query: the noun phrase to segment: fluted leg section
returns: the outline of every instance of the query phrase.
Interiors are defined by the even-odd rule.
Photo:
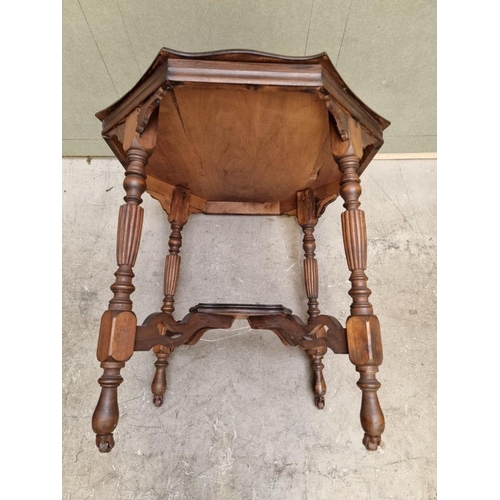
[[[114,296],[110,302],[110,309],[117,310],[132,310],[132,303],[130,296],[135,289],[132,283],[134,275],[132,269],[135,264],[138,252],[143,222],[143,208],[134,204],[125,204],[120,207],[118,223],[117,240],[117,258],[118,268],[115,274],[116,279],[110,289],[114,292]]]
[[[119,417],[118,401],[117,396],[117,388],[124,381],[120,375],[120,370],[125,366],[124,362],[105,361],[100,364],[104,370],[103,375],[99,378],[98,382],[102,388],[100,397],[92,418],[92,426],[93,430],[96,434],[96,444],[100,452],[105,453],[110,452],[114,445],[113,432],[117,425]]]
[[[175,311],[174,304],[174,298],[177,286],[179,274],[181,258],[179,254],[182,243],[182,236],[181,232],[188,219],[190,204],[190,190],[177,185],[173,193],[170,211],[168,219],[171,225],[171,232],[168,243],[169,247],[169,253],[166,258],[165,264],[164,283],[164,299],[162,308],[162,312],[171,314]]]
[[[178,254],[182,243],[182,238],[179,225],[177,225],[173,230],[169,240],[170,250],[171,253],[166,257],[165,265],[164,286],[164,302],[161,311],[167,313],[171,314],[175,311],[174,302],[174,297],[177,286],[180,267],[181,258]]]

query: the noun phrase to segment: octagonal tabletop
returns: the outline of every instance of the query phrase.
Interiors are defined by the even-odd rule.
[[[141,113],[145,123],[139,123],[137,130],[141,133],[152,113],[158,113],[157,143],[147,165],[147,190],[169,212],[172,193],[177,185],[191,190],[190,212],[246,214],[294,214],[296,210],[296,192],[311,188],[317,201],[318,214],[338,196],[341,175],[332,155],[332,141],[348,139],[348,120],[354,120],[361,130],[363,153],[360,169],[361,173],[382,145],[382,132],[390,123],[372,110],[353,94],[342,79],[325,53],[310,57],[295,58],[250,51],[236,50],[205,53],[184,53],[163,48],[134,88],[114,104],[96,114],[103,124],[103,136],[125,167],[126,161],[121,132],[127,116],[142,106],[150,112]]]

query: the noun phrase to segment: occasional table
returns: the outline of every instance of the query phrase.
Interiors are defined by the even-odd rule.
[[[371,292],[367,285],[367,238],[364,212],[360,208],[360,176],[383,143],[383,131],[390,123],[366,106],[346,85],[325,53],[310,57],[287,57],[251,51],[235,50],[200,53],[185,53],[163,48],[134,88],[115,103],[95,115],[102,123],[102,136],[125,169],[125,203],[119,207],[116,259],[118,268],[111,288],[113,295],[101,319],[97,355],[104,372],[99,379],[101,394],[91,422],[99,451],[108,453],[114,445],[113,433],[119,418],[117,390],[123,380],[119,372],[135,351],[154,350],[156,371],[151,386],[155,406],[162,404],[167,385],[166,372],[168,358],[179,345],[195,345],[207,330],[230,328],[235,319],[246,319],[251,328],[273,331],[286,346],[300,346],[311,358],[315,404],[324,409],[326,389],[322,360],[329,347],[335,354],[347,354],[361,376],[357,384],[362,391],[361,424],[364,430],[363,443],[368,450],[377,450],[385,425],[377,394],[380,384],[375,377],[382,360],[380,327],[369,300]],[[203,303],[193,306],[183,319],[174,319],[174,301],[180,268],[181,232],[191,214],[295,215],[303,232],[305,294],[308,300],[307,320],[303,320],[281,305]],[[133,268],[138,254],[143,218],[142,195],[146,191],[159,202],[167,214],[171,229],[165,264],[163,304],[139,326],[132,310]],[[344,248],[350,273],[352,306],[345,328],[335,317],[320,313],[318,298],[318,266],[314,230],[320,216],[340,194],[346,207],[341,217]]]

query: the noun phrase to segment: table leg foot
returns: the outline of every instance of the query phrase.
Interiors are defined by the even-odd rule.
[[[318,409],[324,409],[325,405],[325,398],[321,396],[316,396],[315,399],[315,403]]]
[[[156,407],[158,407],[162,406],[163,402],[163,395],[161,394],[154,394],[153,397],[153,402]]]
[[[326,352],[326,347],[321,349],[317,349],[309,350],[308,353],[311,357],[311,363],[313,370],[313,386],[315,398],[315,404],[318,409],[324,409],[325,405],[326,385],[323,374],[323,370],[324,366],[322,362],[323,357]]]
[[[101,366],[104,370],[103,374],[98,381],[102,388],[100,397],[92,418],[92,427],[96,435],[96,445],[101,453],[105,453],[110,452],[114,445],[113,432],[117,425],[119,417],[118,401],[117,396],[117,388],[124,381],[120,374],[120,370],[125,366],[124,362],[109,361],[101,362]]]
[[[151,389],[153,394],[153,402],[156,407],[162,406],[165,392],[166,392],[167,388],[166,369],[168,365],[168,361],[167,360],[173,350],[174,349],[167,348],[163,346],[157,346],[154,351],[158,360],[155,363],[156,371],[151,385]]]
[[[362,443],[368,451],[376,451],[381,442],[381,436],[369,436],[369,435],[365,433],[364,436]]]
[[[380,385],[375,375],[378,370],[377,366],[358,366],[357,369],[360,373],[360,379],[357,384],[362,391],[362,402],[360,416],[362,428],[365,432],[363,440],[363,443],[367,450],[372,451],[376,451],[381,441],[381,436],[384,430],[385,426],[384,416],[380,406],[377,394]]]
[[[109,453],[112,449],[113,448],[115,443],[114,440],[113,435],[114,434],[111,433],[104,435],[96,435],[96,445],[101,453]]]

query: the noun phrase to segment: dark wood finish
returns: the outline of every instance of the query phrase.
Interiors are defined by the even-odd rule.
[[[169,253],[166,257],[164,279],[164,298],[163,305],[161,309],[163,313],[172,315],[175,309],[174,304],[174,297],[177,286],[181,259],[179,255],[180,248],[182,244],[182,238],[181,231],[188,219],[189,214],[190,190],[178,186],[173,190],[168,219],[171,225],[171,232],[168,244],[169,246]],[[160,407],[163,402],[164,394],[167,388],[166,369],[168,365],[167,359],[174,350],[162,345],[157,345],[153,349],[157,359],[155,366],[156,370],[151,387],[155,406]],[[165,324],[159,324],[160,335],[165,335]]]
[[[347,353],[346,330],[342,328],[338,320],[330,316],[323,315],[319,316],[311,323],[305,323],[288,309],[280,305],[228,304],[200,304],[191,308],[189,313],[180,321],[175,321],[171,314],[161,313],[154,313],[145,320],[142,326],[137,327],[134,351],[145,351],[160,345],[173,349],[185,344],[192,345],[196,344],[205,332],[211,329],[223,329],[230,328],[236,319],[246,319],[252,328],[269,330],[277,334],[284,344],[288,346],[299,346],[304,349],[325,348],[329,347],[335,352]],[[327,328],[325,335],[319,336],[318,332]]]
[[[247,87],[252,85],[267,86],[274,85],[297,87],[306,87],[318,88],[322,87],[321,66],[317,64],[307,65],[295,65],[287,64],[246,62],[244,69],[239,62],[225,61],[215,61],[171,59],[168,63],[169,81],[174,82],[181,82],[232,84],[238,84]]]
[[[236,319],[245,319],[251,316],[274,315],[287,315],[292,314],[291,310],[281,305],[242,304],[206,304],[202,303],[190,308],[190,312],[208,313],[219,314],[223,314],[232,316]]]
[[[138,112],[134,112],[127,118],[124,129],[124,146],[127,152],[127,167],[123,184],[126,194],[124,198],[126,204],[121,206],[119,211],[116,254],[118,269],[115,274],[116,279],[111,288],[113,296],[109,303],[108,310],[102,316],[98,343],[97,356],[104,371],[99,383],[102,388],[100,399],[93,415],[92,426],[96,436],[96,444],[101,452],[108,452],[114,447],[113,431],[117,424],[119,415],[117,399],[117,389],[123,380],[119,373],[124,364],[133,355],[136,331],[136,317],[132,310],[131,294],[135,289],[132,283],[134,275],[132,270],[137,257],[142,227],[143,213],[141,197],[146,188],[145,166],[156,142],[157,119],[153,116],[142,136],[135,132]]]
[[[102,316],[97,355],[103,369],[101,397],[91,420],[100,452],[109,452],[113,446],[113,432],[119,420],[117,390],[122,381],[120,370],[135,351],[153,350],[156,356],[155,373],[151,386],[154,405],[161,406],[167,386],[166,370],[170,354],[181,345],[195,345],[207,330],[230,328],[236,319],[246,319],[252,328],[274,332],[286,346],[297,346],[310,355],[316,406],[324,409],[326,390],[322,361],[329,347],[335,354],[347,354],[361,376],[357,384],[362,392],[361,423],[365,433],[363,443],[369,451],[378,448],[385,421],[378,401],[376,372],[382,361],[380,326],[369,301],[370,291],[367,285],[367,238],[364,212],[360,208],[360,175],[383,144],[382,134],[389,122],[370,109],[347,87],[326,54],[297,58],[247,51],[225,51],[191,54],[162,49],[137,85],[121,99],[96,115],[103,123],[103,137],[125,168],[125,204],[120,207],[117,236],[117,268],[108,310]],[[182,230],[190,214],[295,215],[303,231],[304,279],[308,306],[306,322],[281,305],[230,304],[197,304],[181,321],[174,320],[173,313],[181,260]],[[133,269],[138,252],[143,220],[142,195],[146,191],[159,202],[168,215],[171,231],[165,265],[164,298],[161,310],[150,315],[140,327],[132,310]],[[325,208],[340,195],[343,199],[342,232],[350,276],[352,304],[345,328],[332,316],[321,314],[319,306],[319,274],[314,229]]]
[[[101,367],[104,371],[98,381],[101,387],[102,387],[100,397],[92,418],[92,426],[93,430],[96,434],[96,444],[100,452],[105,453],[110,452],[114,445],[113,432],[118,423],[119,415],[117,392],[117,388],[124,381],[120,374],[120,370],[125,366],[124,362],[109,361],[101,362]]]
[[[205,89],[180,86],[171,91],[160,103],[160,127],[163,132],[158,138],[158,150],[149,164],[148,174],[172,186],[183,185],[209,204],[210,211],[214,214],[219,202],[234,203],[248,202],[279,205],[281,201],[295,197],[298,188],[314,182],[320,169],[326,183],[341,178],[328,148],[328,110],[316,94],[296,92],[254,92],[237,89]]]
[[[350,280],[352,284],[349,294],[352,298],[351,313],[346,325],[349,356],[360,375],[358,385],[362,391],[361,421],[365,434],[362,442],[368,450],[376,450],[381,441],[381,435],[385,428],[384,417],[378,400],[377,391],[381,385],[376,378],[378,367],[382,362],[382,348],[379,323],[377,317],[373,315],[373,309],[369,299],[371,292],[367,285],[367,277],[365,272],[367,265],[367,240],[365,214],[360,208],[359,198],[362,191],[358,172],[360,160],[363,154],[363,146],[362,133],[359,124],[350,117],[346,120],[350,139],[343,141],[336,135],[336,131],[332,130],[333,139],[332,146],[333,154],[342,173],[340,188],[340,194],[344,200],[345,212],[342,213],[342,228],[344,244],[348,267],[351,272]]]
[[[168,242],[169,248],[169,253],[166,258],[165,266],[164,287],[164,302],[161,311],[172,314],[174,310],[174,297],[177,286],[179,272],[181,259],[179,255],[180,248],[182,244],[182,238],[181,231],[188,219],[189,212],[190,190],[178,186],[174,191],[172,199],[170,212],[168,217],[172,231]]]
[[[305,256],[304,263],[304,273],[306,292],[308,299],[308,323],[310,323],[319,316],[320,312],[318,298],[319,280],[318,273],[318,264],[315,258],[316,242],[314,236],[314,229],[318,221],[316,201],[312,190],[308,189],[297,193],[297,219],[304,233],[303,242],[303,247]],[[306,350],[311,358],[313,374],[313,386],[315,397],[315,403],[319,410],[325,408],[326,383],[323,374],[323,370],[324,366],[322,362],[324,356],[327,350],[327,346],[321,346],[317,348]],[[326,337],[326,330],[323,328],[317,331],[317,337]]]
[[[322,361],[327,351],[327,346],[320,346],[322,347],[307,350],[307,353],[311,356],[313,373],[313,387],[315,398],[315,403],[318,409],[324,409],[325,405],[326,387],[326,383],[324,379],[323,372],[324,365]]]
[[[103,134],[111,148],[125,166],[126,158],[121,142],[121,123],[136,109],[140,109],[137,131],[141,133],[154,110],[159,107],[160,122],[157,148],[149,163],[148,176],[159,181],[164,186],[159,188],[152,183],[148,191],[162,202],[162,206],[168,211],[170,194],[179,184],[190,189],[195,202],[190,208],[191,212],[250,214],[296,214],[296,193],[306,188],[313,190],[320,211],[337,196],[341,174],[330,153],[329,120],[335,121],[343,138],[347,137],[344,116],[354,116],[363,127],[366,145],[372,145],[371,151],[362,157],[360,170],[364,169],[372,157],[382,145],[382,131],[390,124],[360,101],[350,90],[337,72],[326,54],[302,58],[293,58],[246,51],[231,51],[191,54],[162,49],[150,68],[133,90],[111,106],[96,114],[103,123]]]
[[[311,320],[320,314],[318,298],[318,264],[315,258],[316,243],[314,236],[314,229],[318,221],[316,213],[316,204],[312,190],[308,189],[297,193],[297,215],[298,221],[304,233],[303,242],[303,246],[305,258],[304,263],[304,273],[306,292],[308,299],[308,315]]]
[[[168,365],[168,358],[175,349],[166,347],[162,345],[154,345],[153,351],[156,356],[157,360],[155,363],[155,374],[151,386],[151,390],[153,394],[153,402],[156,407],[160,407],[163,403],[164,395],[167,389],[167,384],[166,369]],[[164,335],[166,330],[164,326],[160,324],[160,335]]]
[[[346,331],[337,319],[332,316],[322,314],[307,323],[310,325],[320,325],[324,328],[327,327],[326,344],[335,354],[348,354],[347,337]]]
[[[123,120],[129,113],[143,102],[146,97],[152,95],[161,84],[172,80],[172,72],[168,70],[179,60],[191,61],[196,68],[196,61],[226,61],[239,63],[233,71],[243,70],[247,67],[245,63],[260,63],[285,65],[289,66],[289,73],[296,73],[301,66],[312,66],[318,70],[320,66],[324,85],[325,74],[328,78],[332,97],[337,100],[341,100],[346,110],[359,116],[359,121],[366,126],[370,125],[373,133],[377,132],[382,140],[382,131],[390,125],[388,121],[376,113],[365,104],[351,91],[337,71],[326,53],[302,57],[293,57],[247,50],[228,50],[193,53],[182,52],[167,48],[162,48],[146,72],[136,85],[127,94],[110,106],[95,115],[103,122],[103,130],[105,134],[116,124]],[[300,85],[300,80],[295,80],[296,85]],[[181,75],[177,80],[182,82]]]

